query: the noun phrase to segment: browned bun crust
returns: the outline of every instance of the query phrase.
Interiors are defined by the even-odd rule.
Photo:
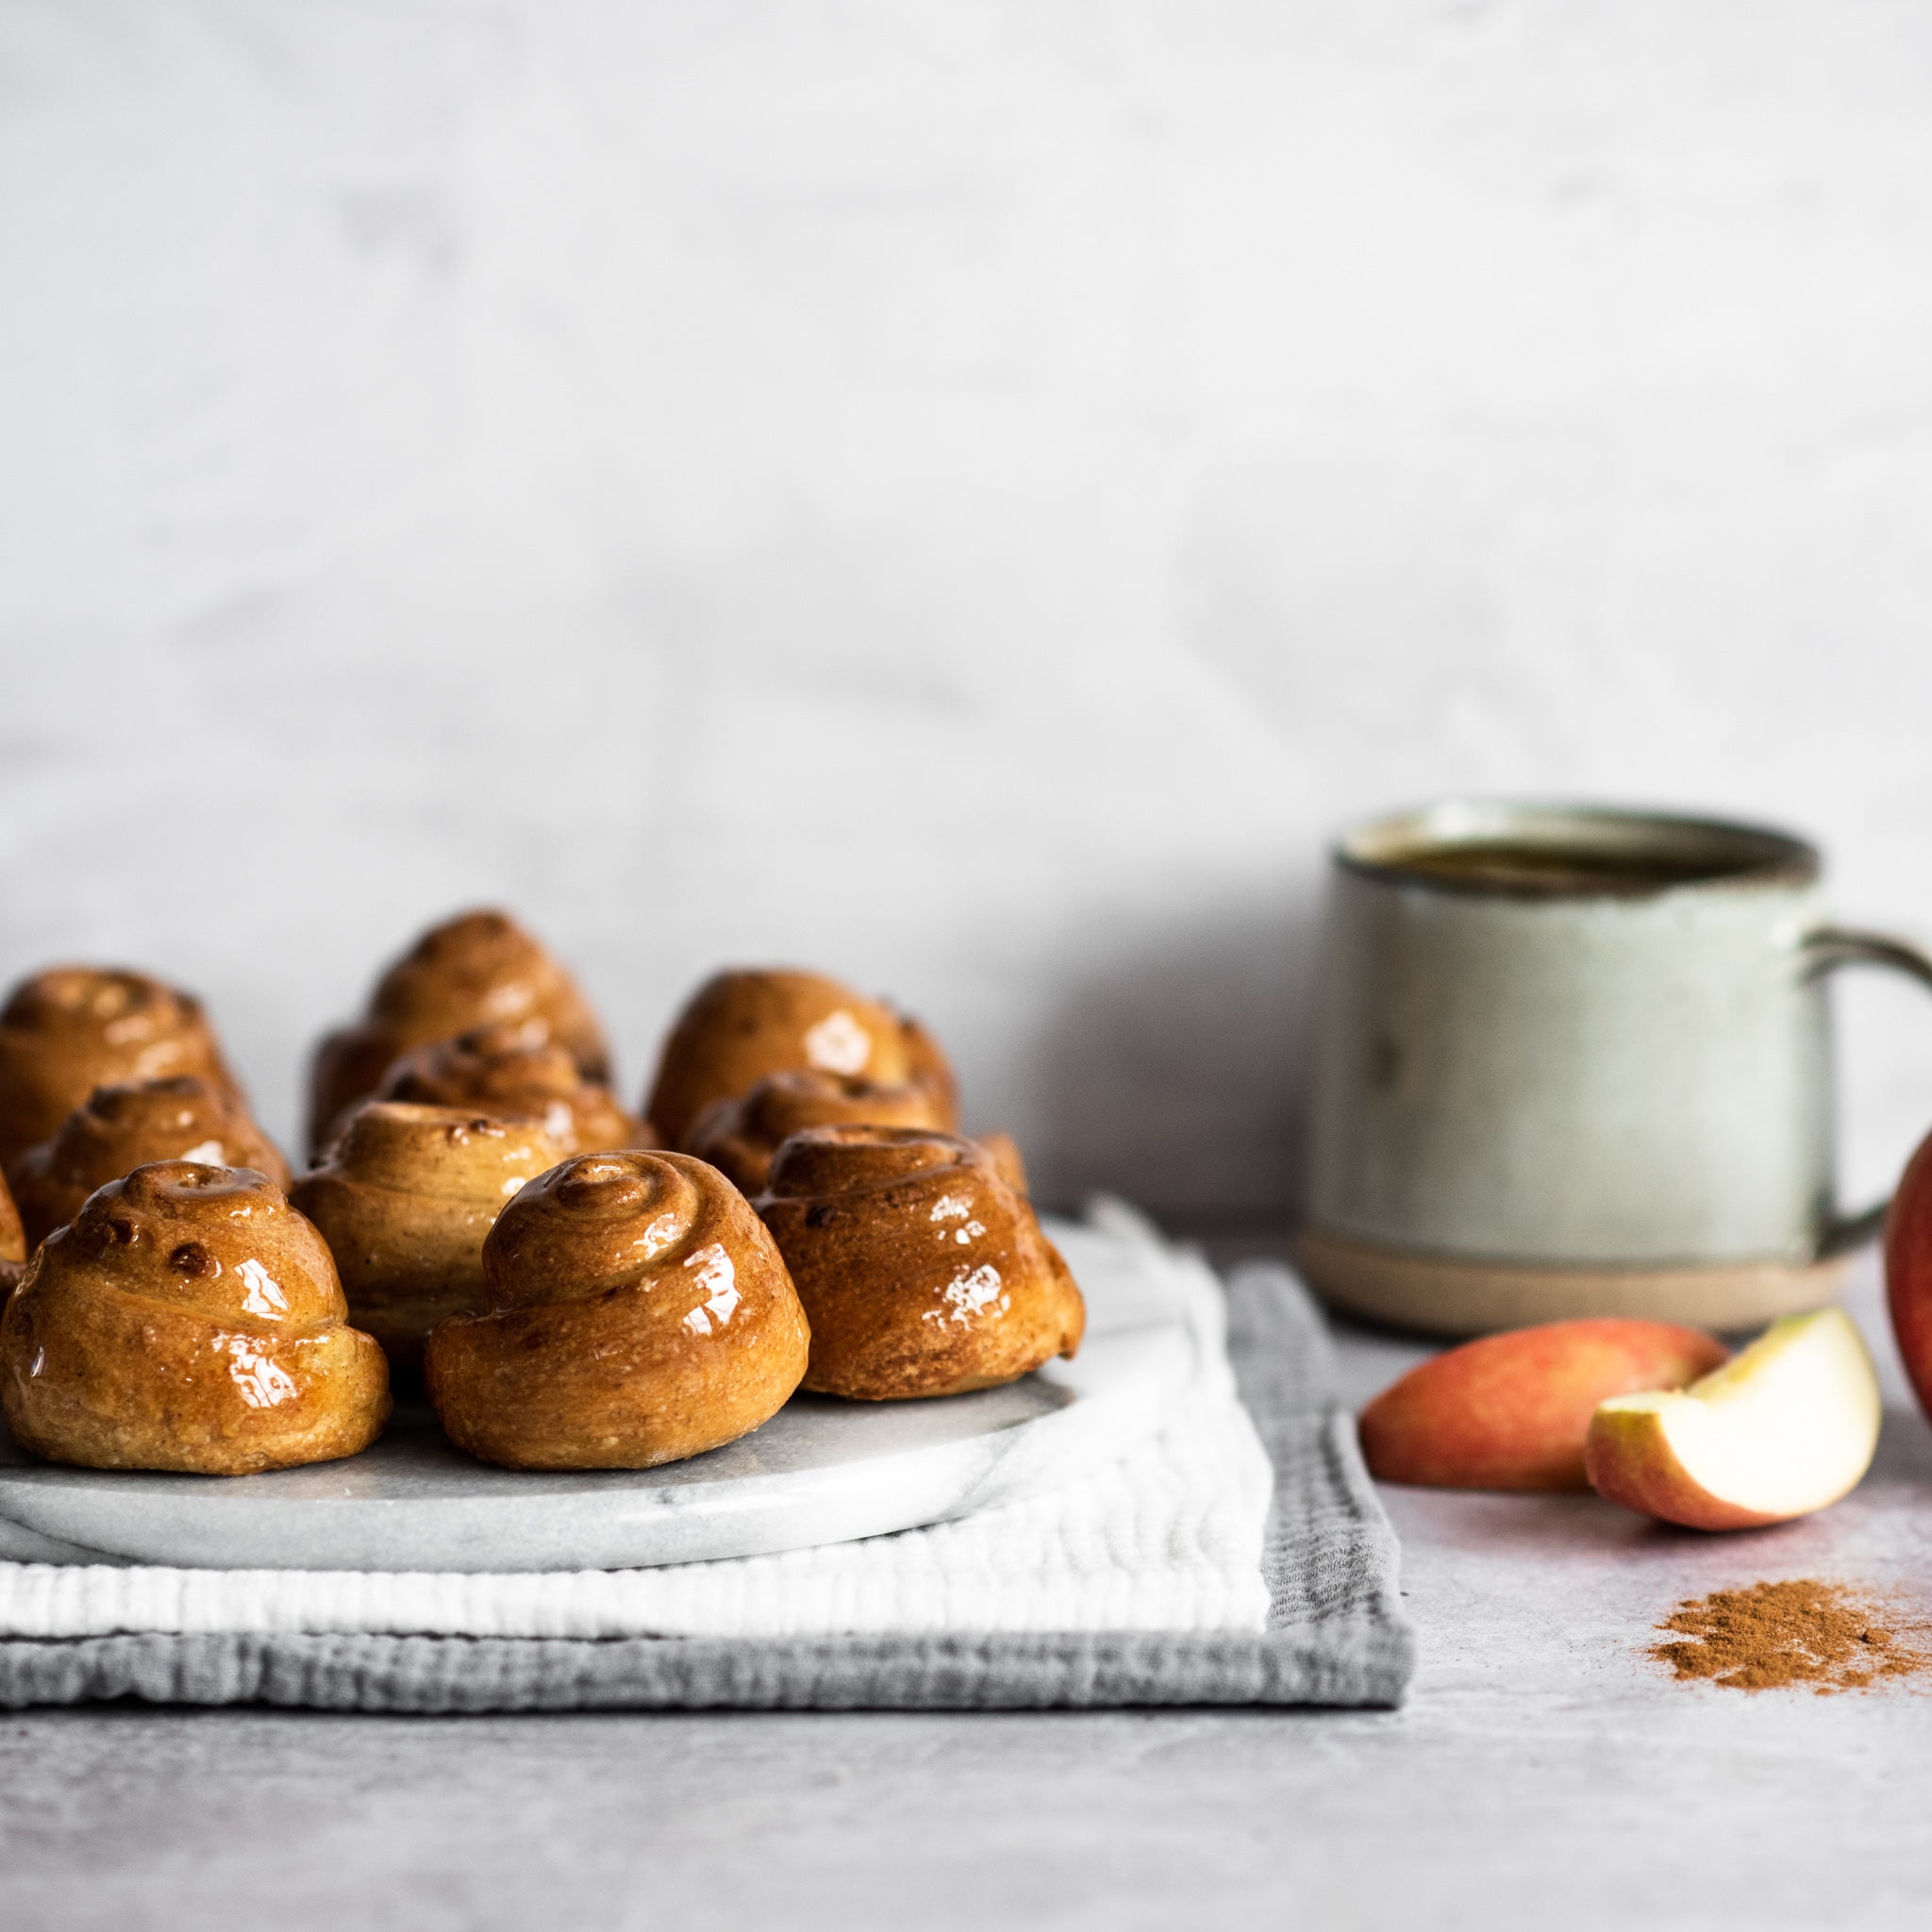
[[[566,1150],[533,1121],[492,1119],[471,1110],[389,1101],[368,1101],[352,1111],[322,1165],[296,1184],[291,1202],[319,1228],[331,1249],[344,1289],[351,1321],[378,1340],[397,1372],[420,1369],[425,1337],[438,1321],[485,1305],[482,1243],[498,1215],[523,1185],[564,1158]]]
[[[671,1145],[686,1146],[699,1115],[714,1102],[742,1095],[766,1075],[809,1069],[893,1088],[916,1080],[931,1089],[944,1126],[957,1124],[953,1075],[939,1047],[917,1024],[825,975],[791,969],[736,969],[719,973],[698,989],[679,1015],[665,1041],[645,1110]]]
[[[73,1220],[92,1191],[142,1165],[175,1159],[258,1171],[286,1191],[291,1180],[287,1159],[247,1114],[232,1089],[192,1074],[161,1079],[119,1083],[95,1089],[84,1105],[71,1112],[52,1138],[25,1150],[13,1164],[11,1179],[29,1243],[37,1243],[60,1225]]]
[[[28,1250],[21,1217],[4,1178],[0,1178],[0,1271],[26,1261]],[[0,1296],[12,1285],[6,1274],[0,1272]]]
[[[716,1101],[705,1109],[691,1128],[689,1152],[717,1167],[748,1196],[762,1192],[778,1145],[807,1126],[853,1124],[943,1128],[948,1121],[941,1099],[928,1088],[916,1083],[888,1086],[808,1069],[767,1075],[741,1096]]]
[[[1008,1382],[1059,1355],[1073,1356],[1084,1330],[1084,1303],[1062,1259],[1044,1236],[1026,1199],[1003,1177],[991,1153],[974,1142],[938,1132],[857,1125],[807,1128],[781,1146],[758,1208],[789,1265],[811,1326],[811,1357],[805,1388],[867,1400],[947,1395]]]
[[[493,1023],[541,1020],[589,1079],[608,1083],[610,1058],[602,1027],[573,978],[528,931],[504,911],[481,908],[458,915],[429,929],[378,981],[362,1020],[328,1034],[316,1049],[310,1082],[310,1149],[325,1146],[341,1116],[356,1102],[375,1092],[393,1061],[410,1049]]]
[[[485,1113],[500,1119],[524,1118],[538,1122],[566,1155],[651,1145],[652,1127],[622,1108],[605,1084],[585,1077],[569,1051],[550,1039],[541,1020],[491,1024],[414,1050],[391,1066],[378,1090],[378,1097]]]
[[[47,970],[17,985],[0,1015],[0,1168],[9,1169],[25,1149],[53,1137],[68,1115],[99,1086],[193,1074],[233,1092],[244,1111],[247,1104],[223,1057],[199,1000],[142,974],[114,969],[67,966]]]
[[[641,1468],[683,1458],[729,1442],[759,1426],[788,1400],[805,1371],[809,1341],[805,1316],[779,1253],[741,1194],[706,1163],[675,1153],[627,1152],[576,1157],[528,1184],[503,1212],[483,1245],[491,1311],[447,1319],[431,1333],[425,1357],[427,1392],[452,1440],[475,1457],[510,1467],[536,1469]]]
[[[264,1175],[249,1171],[177,1161],[146,1165],[101,1189],[39,1248],[0,1319],[0,1404],[16,1441],[46,1458],[89,1466],[234,1474],[348,1457],[373,1442],[390,1411],[387,1363],[375,1340],[347,1324],[342,1294],[326,1243]]]

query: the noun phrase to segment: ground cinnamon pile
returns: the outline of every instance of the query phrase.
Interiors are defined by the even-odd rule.
[[[1654,1644],[1648,1655],[1671,1666],[1679,1680],[1709,1680],[1720,1686],[1752,1690],[1809,1685],[1819,1695],[1869,1687],[1879,1680],[1932,1673],[1932,1656],[1903,1642],[1890,1615],[1840,1585],[1804,1579],[1763,1583],[1685,1602],[1657,1628],[1678,1634],[1678,1640]]]

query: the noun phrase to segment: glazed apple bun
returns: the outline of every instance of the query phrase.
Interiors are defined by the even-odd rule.
[[[536,939],[503,910],[478,909],[458,915],[427,930],[408,954],[391,965],[375,987],[362,1020],[327,1035],[316,1050],[310,1079],[310,1151],[322,1149],[346,1108],[375,1092],[393,1060],[411,1049],[492,1023],[540,1020],[588,1078],[608,1083],[611,1074],[604,1031],[575,981]]]
[[[809,1070],[891,1088],[916,1081],[930,1091],[941,1124],[949,1128],[957,1123],[953,1074],[936,1041],[916,1023],[824,975],[788,969],[741,969],[721,972],[701,987],[683,1008],[665,1041],[645,1111],[671,1146],[686,1146],[701,1113],[716,1101],[741,1096],[767,1074]]]
[[[377,1091],[380,1098],[484,1112],[499,1118],[525,1117],[537,1121],[567,1155],[652,1145],[652,1128],[620,1107],[608,1087],[584,1075],[573,1057],[558,1043],[549,1039],[542,1021],[493,1024],[412,1051],[391,1066]]]
[[[990,1152],[974,1142],[937,1131],[850,1125],[806,1128],[779,1148],[758,1209],[786,1259],[811,1327],[811,1352],[804,1385],[808,1390],[867,1400],[949,1395],[1004,1383],[1077,1349],[1084,1328],[1085,1304],[1064,1262],[1041,1230],[1026,1199],[1005,1178]]]
[[[484,1302],[483,1243],[498,1214],[525,1183],[564,1158],[567,1151],[533,1121],[494,1119],[468,1109],[371,1100],[353,1109],[323,1164],[295,1184],[291,1203],[319,1228],[332,1251],[354,1324],[376,1337],[397,1371],[419,1369],[427,1332],[446,1316],[476,1307]]]
[[[742,1195],[710,1166],[679,1154],[626,1151],[575,1157],[531,1182],[506,1208],[483,1244],[488,1311],[448,1318],[431,1332],[425,1356],[427,1393],[448,1434],[458,1446],[485,1460],[523,1469],[644,1468],[683,1458],[734,1441],[766,1422],[788,1399],[805,1373],[809,1341],[805,1316],[779,1252]]]
[[[42,1241],[58,1226],[72,1220],[93,1191],[146,1163],[177,1159],[258,1171],[286,1191],[291,1179],[286,1159],[251,1119],[232,1090],[192,1074],[101,1087],[64,1120],[53,1137],[23,1152],[11,1170],[15,1197],[31,1243]]]
[[[715,1101],[699,1115],[688,1135],[689,1152],[724,1173],[748,1196],[763,1191],[776,1149],[786,1139],[808,1126],[855,1124],[943,1129],[950,1123],[941,1102],[929,1088],[911,1081],[893,1087],[809,1068],[767,1075],[741,1096]]]
[[[18,1443],[47,1459],[93,1467],[236,1474],[354,1456],[375,1439],[391,1410],[386,1360],[375,1340],[351,1326],[327,1244],[265,1176],[252,1171],[175,1160],[144,1166],[94,1192],[75,1221],[56,1230],[36,1252],[0,1319],[0,1407]]]
[[[0,1178],[0,1302],[4,1299],[17,1281],[29,1253],[22,1222],[4,1178]]]
[[[128,971],[71,966],[44,971],[17,986],[0,1015],[0,1166],[8,1170],[26,1148],[50,1138],[98,1086],[194,1074],[216,1086],[239,1092],[198,999],[145,975]]]

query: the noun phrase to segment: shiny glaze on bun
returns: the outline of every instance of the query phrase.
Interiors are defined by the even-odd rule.
[[[58,1226],[73,1220],[92,1192],[140,1166],[175,1159],[258,1171],[286,1191],[291,1179],[285,1158],[248,1115],[232,1090],[192,1074],[98,1087],[62,1124],[52,1138],[23,1152],[11,1169],[15,1196],[30,1242],[38,1243]]]
[[[567,1155],[651,1145],[652,1128],[619,1106],[607,1086],[585,1077],[571,1054],[548,1037],[544,1022],[497,1023],[412,1051],[391,1067],[378,1091],[379,1097],[536,1121]]]
[[[785,1141],[774,1161],[767,1190],[756,1204],[791,1270],[811,1328],[811,1357],[804,1387],[827,1393],[870,1400],[949,1395],[1007,1382],[1078,1347],[1084,1326],[1084,1302],[1063,1260],[1044,1236],[1025,1197],[1013,1188],[985,1147],[941,1132],[858,1125],[811,1127]]]
[[[28,1248],[20,1216],[4,1179],[0,1177],[0,1303],[17,1281],[27,1257]]]
[[[942,1101],[928,1088],[914,1081],[887,1087],[863,1079],[807,1069],[767,1075],[741,1096],[715,1101],[696,1119],[688,1137],[689,1152],[719,1168],[748,1196],[763,1191],[777,1147],[793,1134],[812,1125],[864,1124],[944,1129],[949,1120]]]
[[[352,1456],[374,1441],[390,1411],[387,1366],[378,1343],[350,1325],[334,1265],[323,1238],[262,1174],[251,1171],[175,1161],[143,1166],[93,1193],[75,1222],[59,1228],[37,1250],[0,1320],[0,1404],[16,1441],[45,1458],[93,1467],[237,1474]]]
[[[937,1043],[917,1023],[823,974],[790,969],[738,969],[721,972],[704,984],[683,1008],[666,1040],[645,1110],[671,1145],[686,1146],[700,1116],[713,1102],[741,1096],[765,1076],[806,1069],[892,1088],[915,1081],[928,1089],[944,1126],[956,1125],[957,1105],[953,1074]]]
[[[425,1356],[426,1390],[450,1439],[474,1456],[515,1469],[650,1468],[725,1444],[758,1427],[785,1404],[805,1371],[809,1341],[805,1316],[778,1250],[741,1193],[706,1163],[675,1153],[630,1152],[576,1157],[528,1184],[504,1210],[483,1245],[489,1311],[446,1319],[430,1334]]]
[[[564,1158],[566,1150],[532,1121],[493,1119],[469,1110],[391,1101],[368,1101],[352,1111],[323,1164],[295,1185],[291,1202],[321,1230],[333,1254],[353,1322],[378,1339],[397,1372],[420,1368],[425,1337],[438,1321],[480,1307],[486,1298],[482,1254],[485,1237],[507,1204],[525,1184]]]
[[[310,1080],[310,1145],[323,1148],[346,1108],[375,1091],[391,1064],[408,1050],[493,1023],[541,1020],[588,1079],[609,1082],[609,1053],[602,1027],[573,978],[537,941],[505,911],[481,908],[458,915],[431,928],[377,981],[363,1019],[328,1035],[317,1048]]]
[[[198,999],[144,974],[118,969],[65,966],[45,971],[19,984],[0,1013],[0,1168],[9,1169],[25,1149],[50,1139],[98,1086],[193,1074],[241,1095]]]

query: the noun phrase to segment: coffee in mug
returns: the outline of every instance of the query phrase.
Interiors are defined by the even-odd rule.
[[[1823,908],[1819,854],[1805,840],[1764,826],[1601,808],[1452,801],[1357,826],[1335,848],[1320,981],[1301,1266],[1334,1305],[1370,1317],[1454,1335],[1576,1315],[1623,1313],[1735,1329],[1835,1297],[1852,1248],[1877,1231],[1884,1209],[1846,1215],[1836,1207],[1825,974],[1845,962],[1882,964],[1932,984],[1932,959],[1906,941],[1832,925]]]

